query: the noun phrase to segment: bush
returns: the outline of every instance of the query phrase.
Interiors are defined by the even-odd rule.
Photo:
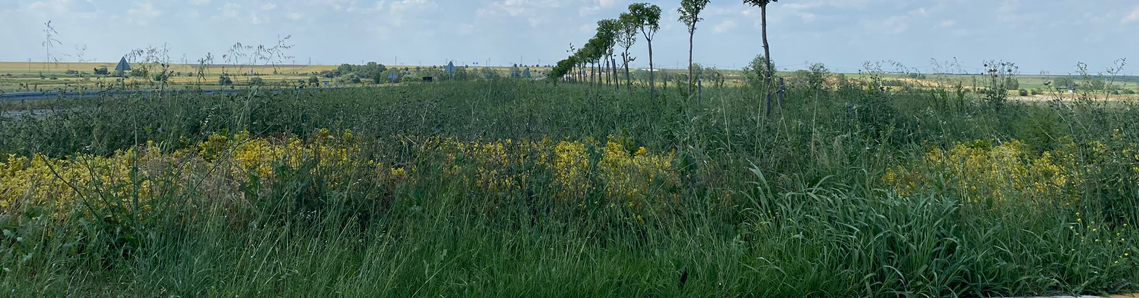
[[[223,86],[232,85],[233,83],[232,79],[227,75],[221,75],[218,80],[218,84]]]
[[[1027,96],[1029,95],[1029,91],[1025,89],[1019,89],[1018,92],[1019,96]]]
[[[132,69],[130,73],[130,76],[135,77],[147,77],[149,73],[147,69],[141,68],[137,68],[139,69]]]
[[[108,68],[106,67],[100,67],[98,68],[94,68],[93,72],[94,72],[95,75],[108,75],[109,73]]]
[[[258,77],[254,77],[250,80],[249,84],[255,86],[259,86],[264,85],[264,81],[262,78]]]
[[[766,79],[772,75],[769,67],[767,67],[767,60],[761,55],[757,55],[743,70],[746,77],[747,83],[753,87],[762,87]],[[771,63],[776,63],[773,59]]]
[[[338,84],[357,84],[361,83],[361,79],[360,78],[357,74],[354,73],[343,76],[338,77],[334,80]]]

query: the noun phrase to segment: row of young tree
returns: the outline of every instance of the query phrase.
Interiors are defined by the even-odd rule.
[[[617,68],[622,67],[625,73],[625,84],[627,88],[632,88],[629,64],[637,59],[628,53],[639,37],[644,39],[647,45],[649,58],[649,87],[652,98],[656,99],[655,70],[652,42],[659,30],[662,10],[659,6],[647,3],[634,3],[628,6],[628,11],[620,14],[617,19],[606,19],[599,21],[596,34],[580,49],[570,45],[570,56],[558,62],[551,70],[548,78],[555,80],[568,80],[574,82],[587,82],[593,84],[610,84],[619,89],[621,84]],[[711,0],[682,0],[678,9],[679,17],[678,21],[684,23],[689,34],[689,56],[687,94],[692,97],[697,78],[694,69],[693,55],[694,49],[694,36],[699,22],[704,19],[700,16]],[[770,59],[770,48],[767,38],[766,10],[768,5],[779,0],[743,0],[743,4],[749,4],[760,8],[762,39],[764,49],[765,71],[764,80],[767,91],[767,115],[771,113],[774,68]],[[618,45],[622,51],[619,53],[622,64],[618,66],[615,56]]]

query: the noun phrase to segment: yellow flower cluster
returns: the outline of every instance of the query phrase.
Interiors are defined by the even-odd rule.
[[[357,164],[353,159],[359,152],[359,146],[348,131],[332,136],[327,130],[322,130],[312,142],[305,142],[295,137],[284,140],[254,139],[244,132],[229,136],[215,134],[193,148],[179,150],[169,154],[161,154],[162,150],[150,142],[144,147],[127,149],[106,157],[82,154],[58,159],[37,155],[29,157],[9,155],[6,162],[0,162],[0,210],[11,210],[21,203],[54,207],[60,217],[77,207],[102,208],[114,202],[110,199],[126,201],[137,197],[143,205],[153,196],[151,177],[179,178],[193,169],[209,169],[213,176],[232,177],[232,183],[247,183],[250,176],[273,178],[275,166],[299,167],[305,161],[315,161],[314,172],[326,169],[352,170]],[[335,186],[338,180],[335,174],[327,179]]]
[[[91,204],[88,196],[100,195],[122,200],[138,199],[144,207],[155,194],[166,191],[184,191],[200,184],[180,182],[189,178],[209,182],[198,191],[208,192],[208,198],[243,199],[240,186],[258,179],[263,191],[269,189],[282,169],[305,170],[322,177],[332,187],[369,179],[382,184],[393,185],[408,181],[422,168],[441,166],[441,176],[431,179],[456,179],[468,187],[492,193],[509,193],[524,190],[565,202],[619,205],[639,208],[651,199],[665,198],[680,181],[673,165],[674,153],[653,153],[643,147],[630,151],[623,142],[612,138],[601,147],[593,138],[577,141],[517,141],[508,139],[491,141],[460,141],[453,138],[435,137],[411,147],[411,159],[382,162],[370,159],[361,154],[361,144],[349,130],[339,133],[321,130],[308,141],[295,137],[252,138],[245,132],[229,135],[216,134],[195,145],[166,154],[152,143],[108,156],[79,155],[63,158],[8,156],[6,161],[0,162],[0,210],[14,210],[20,202],[52,207],[62,213]],[[587,202],[582,199],[596,192],[606,202]],[[176,188],[156,190],[156,181],[172,181],[161,186]],[[351,176],[361,172],[366,176]]]
[[[640,206],[653,187],[664,188],[678,184],[679,176],[672,164],[674,153],[655,154],[642,147],[632,153],[613,137],[601,149],[593,139],[554,142],[548,139],[537,141],[525,141],[505,140],[487,142],[478,140],[467,142],[437,137],[423,143],[418,149],[425,155],[433,153],[442,157],[444,174],[452,178],[469,176],[475,187],[492,192],[499,192],[528,188],[532,177],[549,173],[558,192],[553,196],[560,201],[573,201],[581,199],[594,190],[603,189],[611,203],[623,203],[633,207]]]
[[[133,198],[144,200],[152,195],[153,182],[143,178],[164,170],[163,168],[150,166],[149,164],[167,162],[168,158],[160,155],[156,147],[149,143],[141,149],[144,153],[140,154],[134,149],[120,151],[109,157],[79,155],[61,159],[54,159],[39,155],[28,157],[9,155],[5,162],[0,162],[0,210],[18,209],[20,204],[49,207],[56,212],[56,216],[63,217],[71,211],[80,207],[100,208],[110,204],[126,205]]]
[[[219,137],[211,136],[209,140],[202,144],[201,156],[209,160],[209,156],[217,156],[212,150],[217,147],[226,150],[232,150],[233,159],[238,168],[261,177],[272,177],[275,163],[295,168],[299,167],[305,160],[313,160],[317,161],[314,171],[331,168],[353,168],[358,165],[349,159],[359,154],[360,148],[351,131],[347,130],[336,136],[331,135],[327,129],[321,129],[315,139],[307,143],[295,136],[284,140],[258,139],[251,139],[246,131],[234,136],[232,141],[227,141],[225,137]],[[211,144],[217,141],[225,143],[221,145]]]
[[[881,180],[894,187],[902,196],[908,196],[918,189],[926,186],[941,178],[968,202],[984,202],[988,201],[1003,202],[1014,198],[1029,199],[1057,198],[1073,204],[1078,198],[1071,189],[1082,182],[1079,173],[1072,168],[1074,158],[1067,153],[1059,153],[1045,152],[1037,156],[1028,152],[1023,143],[1014,140],[1003,144],[992,146],[982,141],[958,144],[948,150],[935,148],[928,152],[919,165],[908,167],[898,166],[887,171]],[[1056,155],[1063,159],[1058,161]]]
[[[641,147],[632,154],[620,143],[611,139],[605,146],[604,153],[599,164],[602,176],[607,178],[606,190],[607,196],[628,198],[628,204],[635,207],[641,203],[639,199],[650,192],[650,188],[677,184],[679,178],[672,165],[673,155],[649,154],[646,148]]]
[[[580,142],[560,142],[555,146],[554,159],[552,163],[547,163],[554,172],[555,182],[562,187],[562,191],[560,195],[563,199],[583,197],[586,193],[592,190],[592,185],[585,175],[590,171],[590,161],[585,145]]]

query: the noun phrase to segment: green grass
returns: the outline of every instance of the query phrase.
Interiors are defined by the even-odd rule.
[[[763,117],[762,90],[705,88],[702,104],[682,99],[672,84],[654,101],[643,88],[631,92],[563,83],[493,80],[275,94],[260,93],[224,96],[175,95],[165,98],[133,97],[46,101],[59,112],[44,118],[0,117],[0,155],[63,157],[78,154],[107,156],[151,141],[167,153],[195,146],[211,136],[248,131],[254,136],[318,138],[320,129],[349,130],[361,138],[363,155],[420,169],[403,183],[335,185],[326,181],[337,174],[355,181],[374,181],[374,174],[278,167],[274,181],[240,187],[241,205],[214,198],[224,186],[176,187],[152,199],[153,217],[102,221],[83,209],[67,220],[58,220],[49,212],[26,205],[0,211],[0,228],[9,231],[0,243],[0,286],[14,296],[353,296],[726,297],[976,296],[1115,293],[1134,290],[1139,279],[1135,249],[1139,173],[1130,172],[1127,155],[1097,155],[1087,146],[1068,160],[1087,166],[1075,169],[1085,181],[1066,194],[992,204],[966,202],[951,175],[918,166],[932,148],[949,149],[962,142],[1002,143],[1014,139],[1025,141],[1034,155],[1072,144],[1100,143],[1113,153],[1139,143],[1139,108],[1132,103],[1070,102],[1063,106],[1010,103],[999,105],[912,89],[886,93],[852,87],[817,90],[794,86],[788,91],[781,116]],[[433,135],[468,141],[621,139],[654,152],[674,152],[679,186],[654,189],[650,193],[678,199],[653,201],[639,208],[606,205],[621,201],[598,190],[561,202],[546,177],[523,189],[494,193],[442,174],[447,161],[415,149]],[[900,165],[940,178],[904,197],[881,177]],[[202,172],[190,171],[185,176],[132,177],[173,186],[189,186]],[[1077,204],[1062,204],[1072,193],[1081,198]],[[106,209],[126,215],[136,209]]]

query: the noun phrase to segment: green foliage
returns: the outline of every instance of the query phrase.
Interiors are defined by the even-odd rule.
[[[743,0],[744,5],[745,4],[749,4],[755,6],[765,6],[778,1],[779,0]]]
[[[694,32],[696,28],[696,24],[703,19],[698,16],[702,12],[709,2],[709,0],[681,0],[681,7],[677,10],[680,15],[678,18],[679,21],[685,24],[690,34]]]
[[[755,88],[765,88],[768,79],[772,79],[773,75],[771,72],[772,67],[768,67],[767,60],[761,55],[757,55],[743,70],[746,81],[749,85]]]
[[[651,34],[659,30],[660,17],[662,12],[659,6],[647,3],[634,3],[629,5],[628,9],[629,13],[632,17],[632,21],[639,26],[642,32],[647,35],[646,39],[651,39]]]
[[[224,86],[232,85],[233,83],[232,79],[227,75],[220,75],[218,79],[218,84]]]
[[[367,64],[363,65],[340,64],[335,70],[329,71],[324,71],[320,74],[327,78],[337,78],[342,76],[346,76],[354,74],[357,78],[366,78],[376,83],[380,83],[375,79],[381,78],[387,69],[385,65],[374,62],[368,62]]]
[[[145,78],[148,77],[149,71],[144,67],[138,67],[140,68],[135,68],[130,71],[130,76],[133,77]]]
[[[1078,86],[1074,79],[1070,77],[1065,76],[1061,76],[1054,79],[1050,84],[1059,90],[1067,90],[1074,89]]]
[[[118,179],[66,186],[58,190],[100,204],[101,208],[58,210],[55,204],[30,204],[26,194],[7,191],[31,185],[34,193],[53,189],[51,170],[35,172],[49,178],[0,186],[0,280],[6,296],[90,296],[92,289],[121,296],[392,296],[499,296],[738,297],[1027,296],[1101,294],[1134,291],[1139,279],[1135,223],[1139,173],[1139,107],[1134,103],[1048,105],[1010,101],[998,112],[983,99],[937,91],[905,89],[885,93],[838,74],[838,88],[788,88],[784,113],[787,121],[768,120],[750,88],[706,88],[704,103],[653,100],[646,91],[622,92],[510,80],[337,89],[302,94],[255,92],[234,95],[177,93],[162,101],[141,94],[52,101],[54,114],[44,117],[0,117],[0,181],[32,167],[36,160],[70,161],[85,173],[106,173],[104,158],[136,160],[122,168]],[[317,144],[332,149],[347,139],[359,140],[352,159],[311,153],[244,172],[220,171],[197,156],[238,163],[251,160],[247,154],[274,150],[228,150],[205,143]],[[675,181],[655,181],[629,195],[608,192],[649,159],[636,156],[670,156]],[[968,183],[999,192],[1004,200],[970,201]],[[587,173],[563,183],[537,159],[566,166],[566,173]],[[523,150],[521,144],[556,144],[575,143],[551,152]],[[136,206],[138,194],[123,190],[143,186],[155,197]],[[1049,177],[1049,189],[1026,183]],[[345,160],[359,162],[359,167],[328,166]],[[156,155],[172,158],[167,164],[144,159]],[[511,181],[510,187],[492,188],[487,182]],[[1039,172],[1018,171],[1026,165],[1038,165]],[[566,185],[599,186],[593,189],[569,189]]]
[[[341,76],[339,76],[335,78],[335,82],[342,85],[347,84],[360,84],[361,82],[361,78],[355,73],[349,73],[349,74]]]

